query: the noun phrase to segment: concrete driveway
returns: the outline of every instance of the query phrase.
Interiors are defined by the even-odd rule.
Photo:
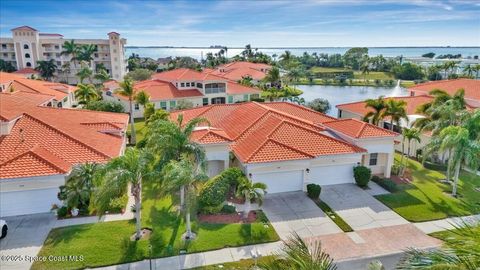
[[[53,227],[56,220],[53,214],[47,213],[49,214],[41,214],[10,217],[4,218],[7,222],[9,228],[7,236],[4,239],[0,240],[0,256],[13,255],[20,256],[21,261],[4,260],[0,262],[2,269],[30,269],[32,262],[26,260],[28,256],[33,257],[37,255],[41,248],[49,232]]]
[[[268,194],[265,198],[262,207],[263,210],[269,219],[281,239],[286,239],[290,236],[292,232],[296,232],[300,237],[312,237],[343,232],[321,209],[302,192],[287,192],[289,193]]]
[[[410,223],[377,200],[364,190],[353,184],[340,184],[336,185],[322,186],[322,189],[320,197],[325,202],[340,216],[356,231],[359,230],[376,228],[399,225]]]

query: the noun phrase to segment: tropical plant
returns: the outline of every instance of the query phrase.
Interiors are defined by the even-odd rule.
[[[145,120],[146,125],[148,125],[159,120],[167,121],[169,118],[169,112],[166,111],[162,109],[159,109],[155,110],[154,108],[154,104],[152,103],[148,103],[150,104],[147,104],[146,110],[144,114]],[[153,108],[153,110],[151,109],[149,108]]]
[[[92,55],[96,52],[98,51],[98,49],[97,45],[91,44],[84,44],[79,47],[79,50],[77,58],[80,61],[84,61],[88,63],[90,63],[93,59]]]
[[[153,73],[151,70],[142,68],[139,68],[129,72],[125,75],[125,79],[129,79],[135,81],[141,81],[150,79],[152,77]]]
[[[64,55],[71,56],[71,57],[70,61],[73,62],[74,67],[75,67],[75,63],[78,59],[78,56],[80,52],[80,49],[78,45],[73,40],[69,41],[65,41],[63,45],[63,50],[60,55]]]
[[[96,175],[100,168],[100,165],[95,163],[86,163],[75,166],[70,174],[66,180],[66,185],[60,188],[59,198],[62,199],[69,208],[76,208],[86,210],[89,206],[89,204],[95,184],[95,179]]]
[[[141,205],[142,183],[153,178],[160,181],[162,179],[154,176],[158,175],[157,170],[153,170],[149,163],[152,159],[146,151],[133,148],[128,148],[124,155],[113,159],[106,165],[105,172],[103,176],[103,182],[95,193],[95,205],[98,210],[98,214],[102,215],[109,206],[112,199],[120,197],[124,194],[129,185],[135,202],[135,212],[136,228],[135,239],[138,240],[141,238]],[[159,187],[158,192],[162,196],[164,189]]]
[[[370,181],[371,177],[371,171],[368,167],[362,166],[357,166],[353,168],[353,170],[354,178],[358,186],[364,188],[368,186],[368,182]]]
[[[387,106],[385,100],[383,96],[381,96],[376,99],[368,99],[367,98],[365,107],[367,108],[371,108],[373,110],[367,113],[366,113],[363,119],[364,121],[369,122],[371,121],[371,123],[378,126],[380,122],[383,118],[382,117],[385,110]]]
[[[171,191],[174,187],[183,186],[186,200],[185,215],[186,228],[185,239],[193,239],[195,236],[192,231],[191,226],[191,211],[196,207],[196,201],[197,191],[201,186],[202,183],[208,178],[205,174],[205,167],[200,164],[194,164],[192,159],[187,155],[182,155],[182,157],[179,161],[175,160],[171,160],[162,170],[163,179],[168,183],[171,188],[166,188]]]
[[[245,219],[247,218],[251,208],[251,201],[254,200],[260,205],[262,204],[264,195],[266,194],[267,185],[263,183],[259,182],[254,183],[246,177],[240,177],[236,192],[237,196],[240,196],[245,199],[245,206],[243,216]]]
[[[362,63],[360,67],[360,70],[364,78],[365,83],[366,81],[366,76],[370,71],[370,61],[368,56],[366,54],[362,60]]]
[[[16,69],[14,65],[11,62],[0,59],[0,71],[7,72],[12,72],[16,71]]]
[[[75,92],[75,96],[78,101],[79,99],[79,104],[88,104],[89,102],[97,100],[99,96],[94,86],[90,84],[78,84],[77,87],[78,88]]]
[[[84,107],[85,109],[90,110],[98,111],[111,112],[122,113],[125,111],[122,103],[117,101],[99,100],[90,100],[92,101],[88,101]]]
[[[295,232],[292,237],[291,235],[287,240],[283,242],[283,246],[281,252],[280,252],[266,260],[265,262],[259,263],[258,268],[266,270],[281,270],[285,269],[298,270],[336,270],[337,268],[332,258],[322,250],[320,240],[312,240],[307,243]]]
[[[147,104],[150,103],[150,97],[148,93],[143,90],[139,90],[135,95],[135,99],[136,103],[137,103],[143,106],[144,110],[145,110]]]
[[[279,99],[279,98],[283,96],[283,92],[281,89],[274,87],[266,87],[262,90],[261,95],[261,97],[267,99],[272,102]]]
[[[269,83],[271,87],[275,87],[279,88],[280,86],[281,77],[280,74],[280,70],[276,67],[275,66],[270,69],[263,80],[265,82]]]
[[[122,82],[120,82],[120,89],[118,89],[114,92],[120,95],[128,98],[129,104],[130,123],[131,125],[131,138],[130,143],[135,145],[136,141],[136,133],[134,124],[133,105],[133,101],[135,98],[135,91],[133,83],[133,81],[129,79],[126,79]]]
[[[477,64],[472,67],[474,68],[472,68],[475,73],[476,73],[475,78],[476,79],[478,79],[479,78],[480,64]]]
[[[329,101],[326,99],[321,98],[317,98],[307,103],[307,106],[314,110],[318,112],[324,113],[324,114],[329,112],[331,108]]]
[[[39,71],[41,76],[47,80],[52,80],[50,79],[54,76],[55,70],[56,72],[57,67],[54,60],[52,59],[51,59],[47,61],[38,61],[37,64],[38,64],[35,70]]]
[[[251,76],[247,75],[246,76],[242,76],[242,79],[237,82],[240,83],[240,84],[245,86],[252,87],[254,85],[253,82],[253,78]]]
[[[299,80],[304,74],[305,73],[302,69],[298,68],[292,68],[292,69],[288,71],[287,75],[286,75],[289,80],[290,81],[291,81],[294,87]]]
[[[93,71],[83,62],[81,64],[81,68],[76,74],[79,78],[80,83],[83,84],[83,81],[86,79],[88,79],[91,84],[92,82]]]
[[[402,163],[405,155],[404,146],[405,140],[407,140],[408,146],[407,155],[406,153],[407,159],[407,161],[409,156],[410,158],[411,143],[413,139],[414,143],[415,141],[419,143],[421,142],[420,134],[421,134],[419,129],[415,128],[406,128],[406,127],[402,129],[402,154],[400,163],[402,167],[402,175],[405,170],[406,164]]]
[[[471,64],[466,65],[463,69],[463,74],[467,75],[469,77],[473,77],[473,72],[475,71]]]
[[[403,100],[388,99],[385,104],[386,106],[381,118],[390,117],[390,130],[393,130],[394,122],[400,129],[400,123],[401,119],[408,121],[408,119],[406,111],[406,107],[407,103]]]
[[[94,78],[102,83],[103,83],[111,79],[110,74],[104,69],[99,69],[95,75],[94,74]]]

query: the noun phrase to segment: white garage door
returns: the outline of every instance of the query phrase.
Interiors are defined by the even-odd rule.
[[[298,170],[294,171],[273,172],[269,173],[253,173],[253,182],[262,182],[266,184],[268,193],[276,193],[283,192],[296,191],[303,190],[303,170]]]
[[[49,212],[51,210],[52,204],[56,203],[58,204],[57,194],[59,190],[58,188],[52,188],[50,189],[45,189],[9,192],[4,192],[0,193],[0,216],[9,216],[30,214],[39,213]]]
[[[353,170],[354,164],[348,164],[344,165],[334,165],[311,167],[308,176],[308,183],[315,183],[321,185],[327,185],[349,183],[354,183],[353,176]]]

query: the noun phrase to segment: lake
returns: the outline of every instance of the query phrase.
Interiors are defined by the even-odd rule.
[[[409,94],[406,89],[399,86],[391,87],[376,87],[354,86],[334,86],[312,85],[298,85],[297,87],[304,92],[300,97],[303,97],[307,102],[317,98],[323,98],[328,100],[331,106],[330,111],[326,114],[336,117],[338,111],[335,105],[351,102],[360,101],[371,98],[376,98],[380,96],[404,96]]]

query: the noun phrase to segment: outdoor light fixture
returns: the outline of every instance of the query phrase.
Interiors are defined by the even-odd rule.
[[[306,168],[306,172],[309,173],[310,171],[310,169],[308,168]]]
[[[250,173],[248,175],[250,179],[252,176],[252,174]]]

